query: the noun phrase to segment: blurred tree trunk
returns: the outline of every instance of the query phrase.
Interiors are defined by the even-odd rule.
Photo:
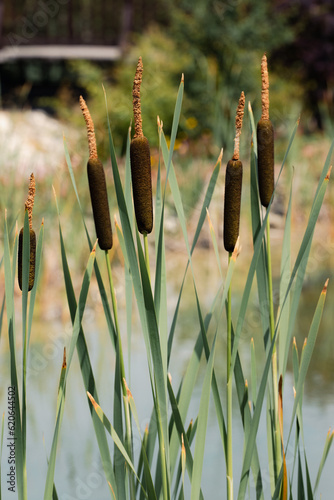
[[[132,27],[133,11],[133,0],[125,0],[123,6],[122,10],[121,29],[119,44],[122,50],[125,47],[128,41],[128,37]]]

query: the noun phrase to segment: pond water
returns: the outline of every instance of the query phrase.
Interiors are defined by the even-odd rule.
[[[47,456],[50,452],[55,421],[57,391],[64,343],[68,344],[72,327],[58,318],[39,327],[39,333],[33,331],[28,368],[28,429],[27,454],[28,499],[42,500],[47,467]],[[67,388],[65,409],[59,442],[55,476],[55,482],[59,500],[111,499],[104,477],[87,403],[78,360],[75,353],[70,369]],[[305,443],[311,478],[314,484],[327,432],[334,427],[333,351],[333,327],[334,295],[329,289],[323,320],[308,375],[303,403]],[[105,326],[102,309],[89,306],[85,312],[83,324],[99,395],[101,407],[112,421],[113,377],[115,365],[115,355]],[[210,406],[202,483],[204,498],[226,498],[224,457],[213,402]],[[128,382],[136,404],[143,433],[151,415],[152,401],[146,359],[145,344],[135,320],[131,345],[131,371]],[[195,311],[189,309],[192,301],[186,297],[180,312],[180,323],[176,334],[170,368],[174,390],[183,374],[192,351],[198,328]],[[299,350],[307,333],[315,306],[324,281],[322,277],[305,288],[296,328],[296,338]],[[236,492],[240,475],[243,444],[243,434],[236,400],[233,411],[234,468],[235,486]],[[9,369],[6,333],[3,329],[1,341],[1,384],[0,391],[1,411],[6,411]],[[258,446],[265,490],[265,498],[269,498],[270,490],[267,462],[266,423],[262,417],[258,434]],[[318,492],[325,500],[333,489],[334,449],[330,450]],[[289,370],[285,382],[284,403],[285,431],[287,435],[293,403],[293,376]],[[215,366],[219,388],[224,387],[225,367],[225,343],[221,335],[218,341]],[[261,346],[261,339],[256,331],[251,331],[241,340],[240,353],[247,374],[249,366],[249,343],[253,335],[257,346]],[[199,405],[203,375],[202,369],[188,413],[187,425],[192,417],[196,417]],[[14,499],[15,495],[6,491],[5,476],[8,472],[7,456],[8,452],[4,447],[2,459],[2,474],[3,499]],[[291,464],[291,455],[294,444],[292,439],[287,455],[287,462]],[[211,302],[214,286],[203,302]],[[249,498],[254,498],[254,489],[251,482]],[[137,435],[133,445],[138,452],[139,442]],[[127,346],[125,337],[122,345],[127,358]],[[233,304],[233,316],[237,314],[238,304]],[[264,361],[259,354],[259,366]],[[186,294],[191,294],[190,289],[186,286]],[[9,437],[5,426],[5,440]],[[112,449],[112,440],[108,438]]]

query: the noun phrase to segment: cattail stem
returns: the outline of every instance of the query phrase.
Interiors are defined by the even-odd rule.
[[[232,329],[231,308],[232,296],[231,285],[230,285],[227,298],[227,364],[227,413],[227,453],[226,455],[227,459],[226,467],[227,489],[227,500],[233,500],[233,457],[232,434],[232,381],[233,379],[231,371],[232,338]],[[232,252],[229,252],[228,259],[228,263],[229,265],[232,256]]]
[[[275,480],[277,479],[280,471],[282,459],[281,452],[281,444],[279,428],[278,401],[278,385],[277,362],[277,356],[276,343],[274,344],[272,358],[272,374],[273,394],[274,422],[274,452],[276,457],[274,461],[275,469]],[[268,285],[269,315],[270,339],[273,340],[275,333],[275,326],[274,309],[273,296],[272,273],[271,248],[270,239],[270,228],[269,215],[266,222],[267,248],[267,263]]]
[[[143,235],[144,245],[145,261],[147,269],[149,280],[151,280],[150,275],[150,267],[149,258],[149,254],[148,241],[147,234],[146,231]]]
[[[120,370],[120,376],[124,407],[124,411],[126,426],[126,448],[129,455],[132,459],[132,431],[130,413],[129,405],[127,395],[127,388],[126,383],[123,353],[120,332],[118,317],[116,294],[113,282],[112,274],[108,250],[105,250],[105,255],[109,281],[112,304],[115,325],[116,337],[116,352],[118,359]],[[129,484],[131,493],[131,499],[136,497],[133,496],[135,489],[133,474],[129,474]]]

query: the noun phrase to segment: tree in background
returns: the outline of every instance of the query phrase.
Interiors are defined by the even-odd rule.
[[[287,0],[275,0],[275,11],[283,15],[290,30],[293,34],[293,39],[275,47],[272,55],[274,64],[278,72],[282,67],[291,69],[304,90],[304,104],[310,111],[313,119],[309,125],[309,129],[316,128],[323,129],[324,123],[323,104],[326,108],[325,113],[334,120],[334,4],[332,0],[295,0],[291,2]]]

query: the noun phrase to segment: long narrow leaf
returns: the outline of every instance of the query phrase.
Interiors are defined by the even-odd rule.
[[[210,391],[214,359],[215,355],[216,337],[215,336],[211,350],[209,360],[207,364],[204,380],[203,382],[198,419],[198,424],[195,445],[194,458],[193,473],[191,487],[191,500],[196,500],[199,498],[203,464],[204,458],[204,453],[208,415],[210,396]]]

